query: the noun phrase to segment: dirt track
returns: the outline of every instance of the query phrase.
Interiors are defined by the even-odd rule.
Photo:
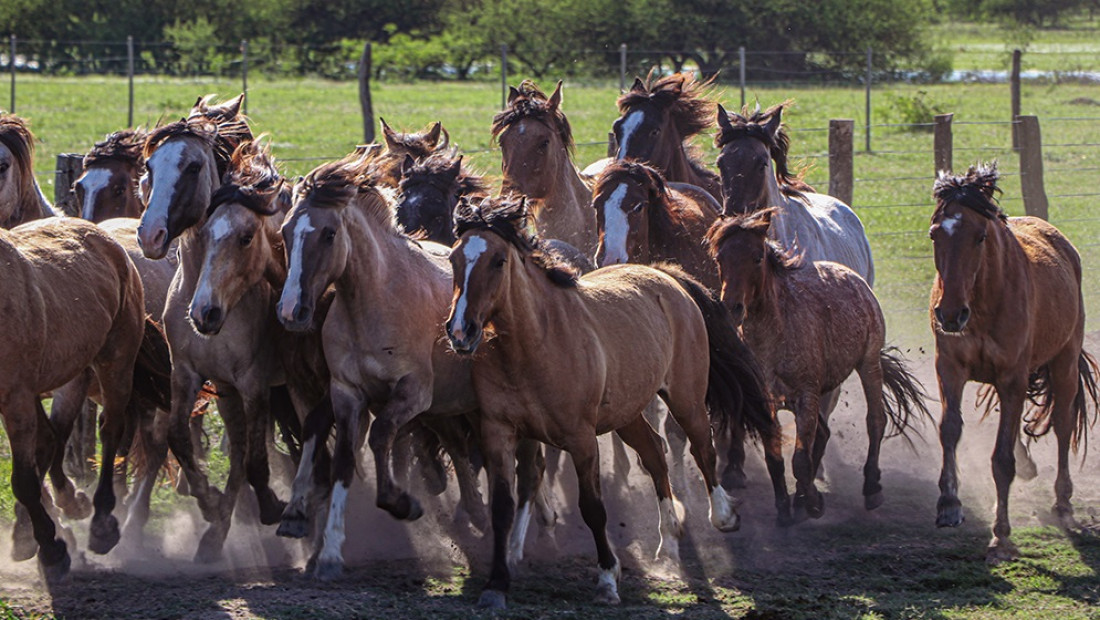
[[[694,617],[853,617],[870,611],[889,616],[941,617],[948,608],[977,609],[980,617],[1009,613],[1013,583],[1002,569],[987,569],[982,561],[994,499],[989,462],[995,423],[968,411],[960,450],[962,498],[968,521],[958,530],[939,531],[933,526],[941,452],[933,427],[924,427],[915,452],[895,438],[884,446],[883,477],[887,503],[871,514],[862,510],[861,471],[866,448],[861,391],[851,381],[832,422],[833,437],[826,455],[827,511],[822,519],[789,529],[776,528],[770,487],[758,449],[749,453],[749,487],[743,494],[743,530],[723,536],[708,525],[703,487],[693,466],[686,469],[689,484],[673,482],[688,511],[688,535],[682,544],[683,568],[652,564],[658,529],[652,485],[635,465],[626,485],[614,482],[605,466],[604,492],[608,505],[610,533],[626,569],[621,588],[623,604],[614,617],[652,617],[686,610]],[[198,537],[195,518],[185,510],[158,527],[146,549],[94,557],[74,571],[71,583],[48,592],[38,579],[32,562],[0,567],[0,594],[16,615],[51,613],[67,618],[228,618],[469,617],[488,566],[488,544],[451,519],[455,491],[426,502],[426,517],[413,524],[399,524],[373,507],[369,486],[358,483],[348,510],[348,538],[344,555],[352,567],[338,583],[318,584],[301,573],[305,555],[300,545],[275,538],[273,529],[235,522],[224,563],[198,567],[189,560]],[[1032,448],[1040,476],[1031,482],[1016,481],[1012,499],[1013,526],[1027,529],[1017,537],[1027,565],[1049,573],[1057,593],[1066,593],[1068,613],[1092,617],[1100,603],[1100,541],[1095,533],[1100,514],[1100,439],[1081,468],[1074,466],[1075,506],[1086,533],[1067,535],[1051,528],[1037,529],[1053,503],[1054,438],[1046,438]],[[591,538],[575,510],[571,470],[566,469],[555,498],[561,521],[551,538],[533,525],[523,569],[514,584],[509,616],[532,617],[606,615],[607,611],[589,606],[595,563]],[[920,379],[934,393],[930,355],[912,360]],[[1092,333],[1086,347],[1100,352],[1100,337]],[[1058,571],[1063,556],[1076,563],[1072,570]],[[0,554],[8,558],[6,534]],[[76,526],[81,545],[87,534]]]

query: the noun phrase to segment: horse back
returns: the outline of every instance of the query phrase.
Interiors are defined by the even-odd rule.
[[[1030,291],[1030,315],[1032,323],[1032,366],[1036,367],[1048,361],[1072,338],[1080,339],[1083,334],[1084,312],[1081,288],[1082,268],[1080,257],[1075,247],[1056,227],[1041,219],[1033,217],[1009,218],[1009,227],[1019,243],[1026,259]],[[1059,320],[1048,320],[1056,316]]]
[[[786,196],[785,203],[773,221],[773,235],[787,249],[797,248],[808,261],[834,261],[855,270],[872,288],[874,283],[874,269],[870,246],[861,220],[849,206],[834,197],[822,194],[804,193],[802,197]]]

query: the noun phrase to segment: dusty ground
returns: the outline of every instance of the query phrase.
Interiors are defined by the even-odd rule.
[[[1083,530],[1067,533],[1043,524],[1053,500],[1054,438],[1044,439],[1032,448],[1040,477],[1014,485],[1011,507],[1023,560],[991,569],[983,561],[994,497],[989,462],[995,423],[968,412],[960,450],[962,497],[968,521],[956,530],[936,530],[934,522],[941,449],[932,427],[924,427],[913,451],[897,438],[884,445],[883,466],[886,503],[872,514],[862,510],[861,469],[866,448],[861,391],[852,383],[833,418],[833,438],[826,456],[827,510],[824,518],[788,529],[776,528],[771,492],[758,448],[750,454],[750,487],[743,492],[742,531],[722,535],[709,526],[701,481],[692,465],[676,487],[689,512],[682,567],[650,563],[657,544],[657,517],[651,484],[636,465],[625,485],[604,472],[610,533],[626,568],[621,588],[623,606],[614,610],[590,606],[595,560],[591,538],[575,510],[571,471],[565,470],[555,494],[561,521],[551,536],[533,527],[523,568],[513,586],[508,617],[656,617],[682,613],[694,617],[1100,617],[1100,439],[1095,438],[1087,459],[1074,464],[1075,504]],[[234,618],[469,617],[488,566],[488,542],[452,521],[453,491],[429,501],[426,516],[414,524],[400,524],[374,508],[370,485],[357,483],[355,501],[349,504],[346,556],[351,567],[343,579],[329,584],[317,584],[301,572],[305,555],[301,545],[276,538],[273,529],[236,522],[223,563],[198,567],[190,561],[201,526],[184,506],[174,517],[150,526],[150,544],[144,549],[86,558],[67,584],[47,591],[31,562],[0,566],[0,618],[49,615],[67,618]],[[911,351],[919,377],[932,392],[935,384],[929,355]],[[1092,335],[1089,348],[1100,352],[1100,338]],[[76,524],[78,539],[84,544],[87,534]]]

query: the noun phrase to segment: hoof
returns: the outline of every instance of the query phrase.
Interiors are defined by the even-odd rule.
[[[1079,525],[1074,517],[1072,508],[1061,508],[1056,506],[1052,508],[1051,514],[1056,525],[1065,530],[1077,530]]]
[[[11,557],[13,561],[18,562],[29,560],[34,557],[38,552],[38,545],[29,531],[24,535],[17,530],[13,535],[13,543],[11,551]]]
[[[506,609],[506,593],[499,591],[486,589],[481,594],[477,606],[483,609],[491,609],[502,610]]]
[[[1016,546],[1007,538],[1003,539],[994,538],[991,542],[987,550],[986,559],[986,563],[991,566],[995,566],[1003,562],[1016,560],[1019,556],[1019,552]]]
[[[39,567],[43,579],[49,585],[57,585],[66,583],[69,577],[71,564],[71,560],[65,545],[62,541],[54,541],[58,544],[59,552],[55,552],[58,557],[49,559],[40,554],[39,558]]]
[[[679,549],[679,542],[675,539],[662,539],[656,552],[654,560],[660,563],[665,562],[673,566],[679,566],[681,563]]]
[[[313,575],[316,580],[326,582],[332,581],[340,578],[343,574],[343,566],[342,562],[333,560],[318,560],[313,571]]]
[[[308,533],[309,524],[304,514],[299,514],[292,515],[284,515],[281,520],[276,532],[276,535],[281,537],[299,539],[306,537]]]
[[[825,513],[825,505],[824,494],[818,493],[815,496],[809,499],[806,504],[806,512],[809,517],[815,519],[821,518]]]
[[[489,531],[489,518],[484,505],[479,505],[477,509],[465,511],[469,521],[469,524],[480,533],[484,534]]]
[[[72,502],[67,502],[61,508],[65,517],[71,520],[82,520],[87,518],[92,515],[93,509],[92,503],[86,494],[82,491],[76,491]]]
[[[730,518],[722,522],[715,522],[711,524],[720,532],[727,533],[735,532],[740,529],[741,521],[740,515],[736,513],[733,513]]]
[[[113,515],[109,515],[102,519],[98,520],[93,518],[90,530],[89,537],[88,549],[93,552],[100,555],[106,554],[117,545],[121,537],[118,521]]]
[[[739,469],[728,469],[722,473],[721,484],[725,489],[743,489],[747,487],[747,478],[743,471]]]
[[[222,554],[225,537],[225,533],[221,531],[219,527],[215,526],[211,526],[203,535],[198,546],[194,559],[195,562],[201,564],[210,564],[218,562],[222,559]]]
[[[260,523],[264,525],[272,525],[278,523],[282,520],[282,516],[287,506],[287,503],[278,499],[273,494],[269,501],[261,503],[260,508]]]
[[[423,510],[418,500],[417,500],[407,493],[402,493],[396,504],[391,507],[385,507],[397,520],[414,521],[420,518],[423,514]]]
[[[448,483],[448,474],[445,464],[438,458],[433,458],[427,462],[423,468],[424,490],[433,496],[438,496],[442,494],[446,491]]]
[[[936,522],[936,527],[958,527],[965,521],[961,504],[958,500],[947,500],[949,501],[940,500],[938,508]]]
[[[865,509],[869,511],[873,510],[881,506],[884,502],[884,494],[880,491],[869,495],[865,496]]]
[[[600,583],[597,587],[593,602],[597,604],[608,605],[618,605],[621,601],[615,587],[607,583]]]

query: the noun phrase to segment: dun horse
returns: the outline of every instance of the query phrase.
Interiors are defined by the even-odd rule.
[[[864,470],[863,492],[867,511],[877,508],[883,501],[879,464],[880,449],[888,418],[897,433],[904,434],[915,411],[928,416],[923,400],[923,390],[895,353],[885,347],[885,323],[879,304],[866,281],[847,267],[827,261],[808,263],[784,250],[767,235],[777,210],[768,209],[717,221],[706,237],[721,274],[721,297],[736,320],[740,321],[747,342],[763,367],[771,394],[777,404],[795,413],[797,433],[792,468],[797,480],[793,519],[784,476],[781,446],[776,442],[765,444],[766,462],[774,487],[780,525],[822,516],[825,506],[814,480],[830,436],[829,411],[821,405],[855,370],[859,375],[867,405],[868,456]]]
[[[639,454],[657,489],[662,551],[674,556],[682,529],[682,509],[672,494],[661,439],[641,414],[654,395],[660,395],[687,436],[710,497],[712,524],[721,531],[735,531],[740,523],[733,502],[718,482],[707,408],[717,418],[742,422],[770,437],[775,432],[769,415],[741,418],[737,367],[748,360],[731,359],[737,334],[718,300],[680,270],[623,264],[589,273],[579,281],[574,271],[552,261],[533,232],[523,199],[494,203],[488,199],[477,208],[463,202],[456,216],[459,241],[450,254],[454,276],[452,309],[445,326],[454,351],[473,356],[473,381],[482,413],[480,431],[489,472],[494,534],[492,571],[478,605],[502,608],[510,582],[508,537],[516,511],[512,491],[515,475],[514,459],[519,439],[536,439],[571,453],[580,485],[580,512],[595,538],[600,568],[596,597],[599,602],[618,603],[619,562],[606,537],[606,514],[600,492],[597,435],[614,431]]]
[[[55,215],[48,201],[41,191],[33,172],[34,139],[25,121],[20,117],[9,114],[0,114],[0,228],[9,229],[26,222]]]
[[[560,80],[549,98],[531,81],[524,81],[518,88],[510,87],[507,108],[493,117],[492,136],[499,142],[503,156],[504,192],[518,192],[532,200],[532,208],[540,234],[546,237],[562,240],[579,249],[588,257],[592,256],[596,246],[596,237],[594,215],[589,207],[590,189],[572,161],[574,143],[570,125],[562,109],[562,84]]]
[[[144,159],[142,153],[145,137],[144,131],[136,130],[124,130],[110,134],[104,141],[96,144],[83,158],[83,174],[73,183],[82,218],[98,223],[111,218],[139,218],[144,210],[141,193],[140,180],[144,172]]]
[[[1008,217],[995,202],[998,176],[995,165],[977,166],[956,177],[941,172],[933,191],[937,204],[930,227],[937,273],[931,293],[930,318],[936,342],[936,368],[943,410],[940,428],[943,457],[936,525],[954,527],[963,523],[963,513],[958,494],[956,447],[962,431],[961,400],[965,384],[972,380],[993,385],[1001,405],[992,468],[997,494],[993,534],[986,561],[996,563],[1017,557],[1008,515],[1009,490],[1016,472],[1015,448],[1023,420],[1027,434],[1039,437],[1053,428],[1059,446],[1053,514],[1066,527],[1074,526],[1069,469],[1069,451],[1085,441],[1088,424],[1088,405],[1097,406],[1096,361],[1082,350],[1085,316],[1081,287],[1082,269],[1077,249],[1055,228],[1037,217]],[[1037,405],[1028,416],[1023,413],[1026,399]]]

